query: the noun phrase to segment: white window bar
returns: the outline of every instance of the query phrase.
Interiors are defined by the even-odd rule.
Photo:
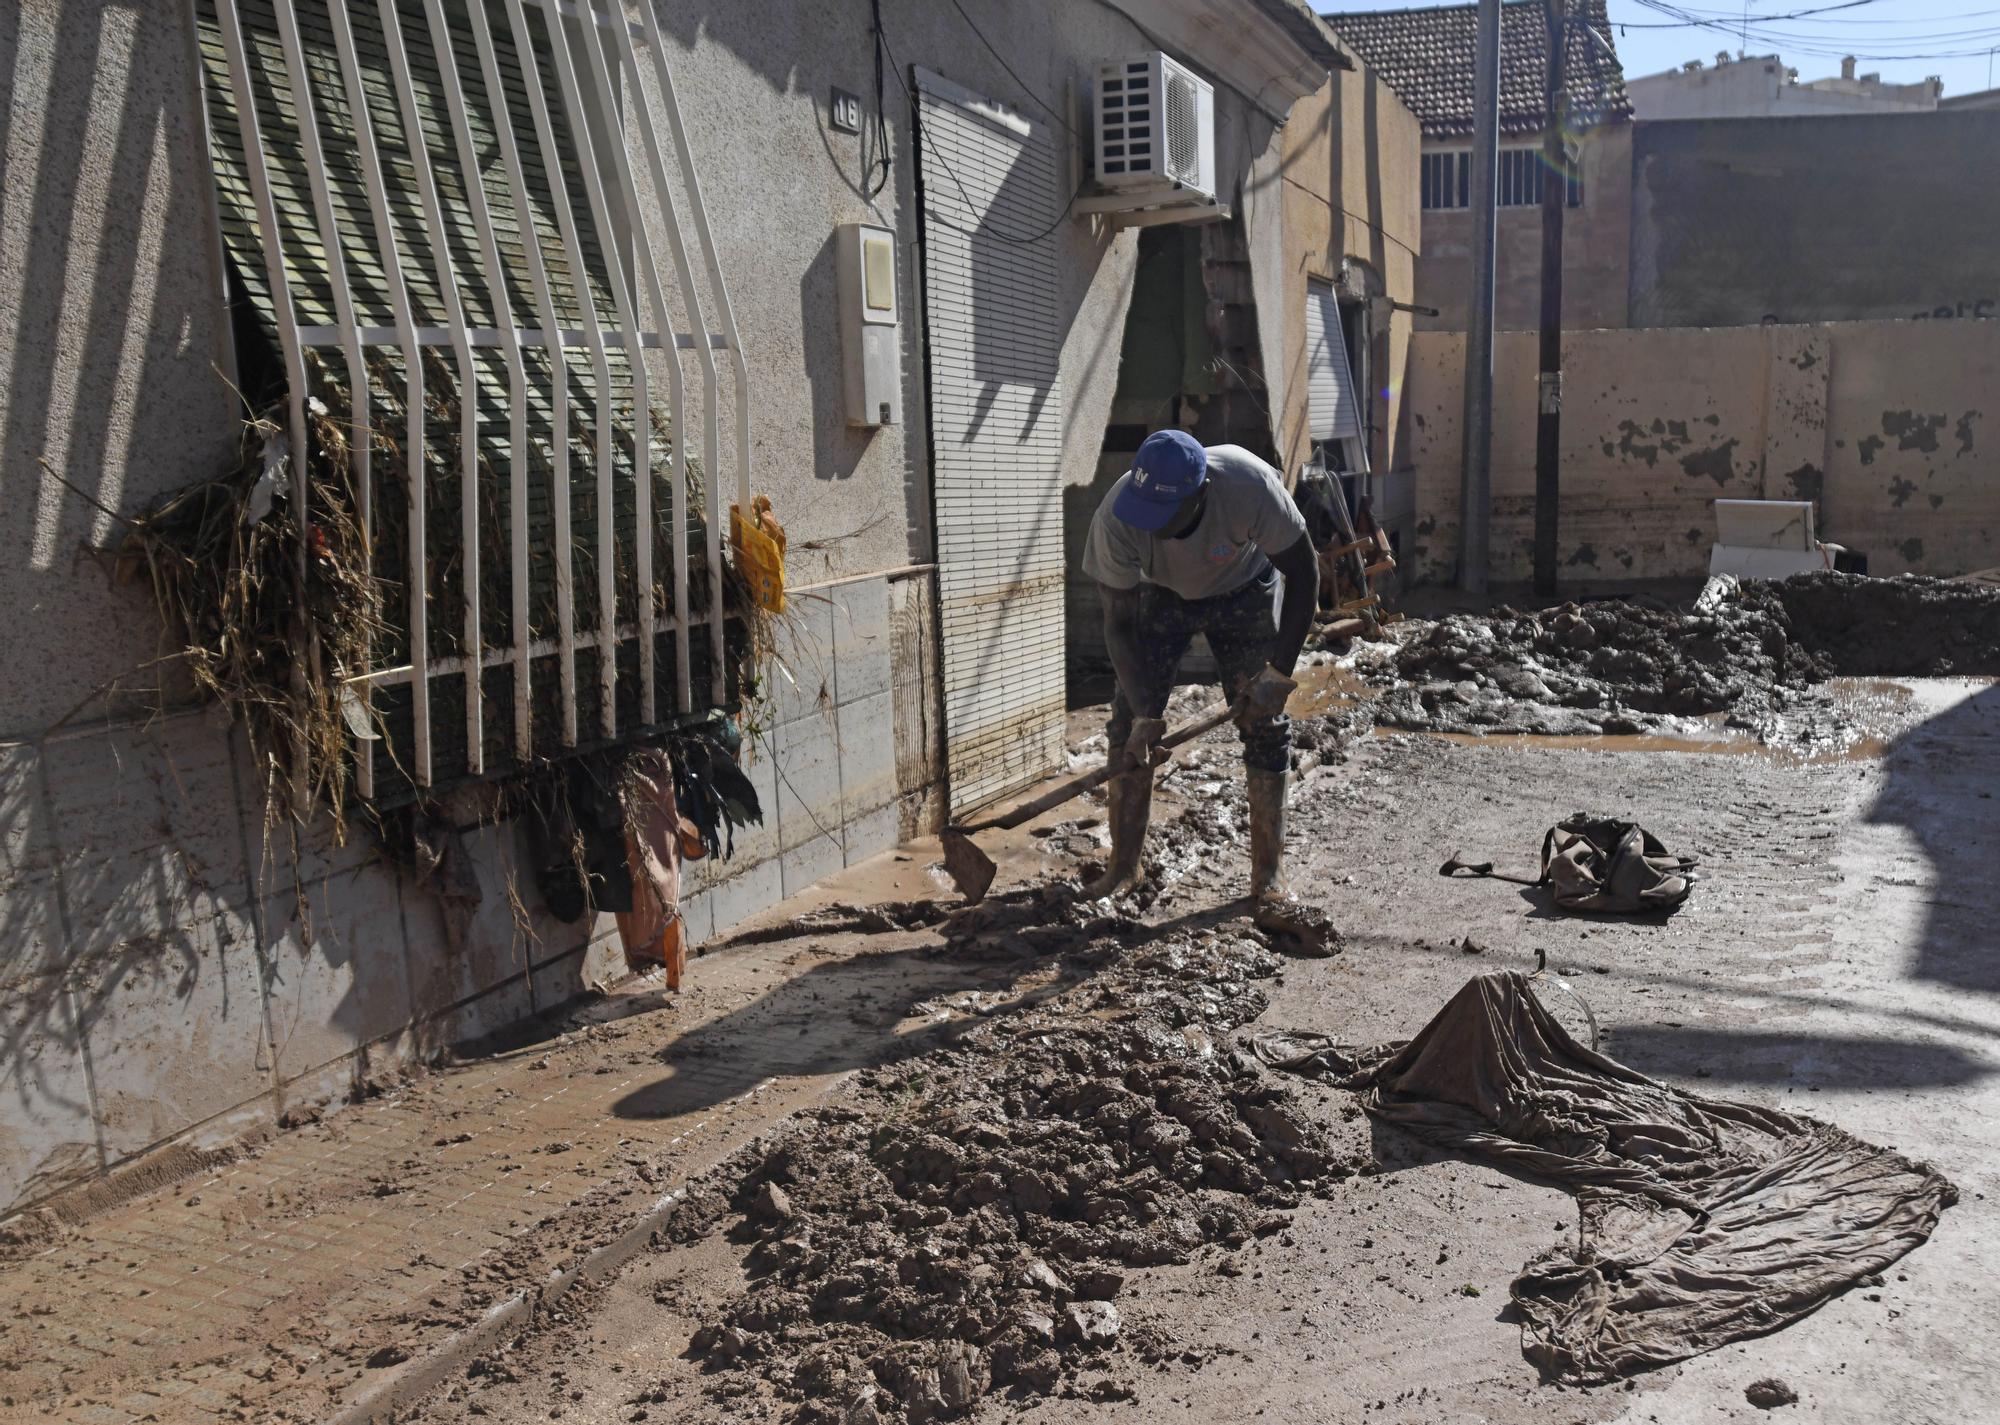
[[[293,513],[302,535],[294,559],[295,594],[302,606],[306,571],[307,475],[308,450],[305,416],[306,389],[303,352],[296,335],[297,317],[289,286],[274,196],[262,160],[261,128],[255,108],[248,59],[235,0],[216,0],[218,22],[222,33],[241,129],[247,149],[256,156],[250,165],[251,186],[257,209],[267,276],[290,393],[288,417]],[[301,739],[294,774],[297,787],[310,786],[304,759],[305,747]]]
[[[466,335],[473,347],[501,347],[511,340],[525,347],[550,345],[544,328],[518,327],[507,330],[483,327],[468,327]],[[338,326],[306,325],[296,329],[302,348],[343,347],[348,337],[347,329]],[[605,330],[602,335],[608,348],[627,349],[661,349],[668,344],[664,333],[647,331],[636,334]],[[357,329],[362,345],[394,345],[398,339],[396,328],[363,325]],[[452,345],[454,335],[445,327],[419,326],[416,330],[417,342],[425,346]],[[562,345],[582,347],[586,334],[580,329],[561,329],[556,334]],[[697,340],[689,333],[675,333],[671,341],[678,350],[697,351]],[[715,349],[727,349],[728,339],[721,333],[709,333],[709,345]]]
[[[707,331],[707,322],[699,288],[694,279],[655,126],[652,122],[629,26],[613,26],[618,57],[633,87],[633,104],[679,285],[687,304],[689,321],[696,331]],[[687,526],[688,497],[682,372],[676,355],[672,369],[672,411],[674,432],[673,543],[677,692],[680,711],[690,711],[692,703]],[[696,348],[703,368],[708,464],[712,473],[717,455],[714,438],[717,428],[718,376],[711,348],[729,339],[711,333],[709,344]],[[661,325],[668,324],[671,317],[659,289],[656,264],[653,270],[653,298]],[[635,213],[631,221],[635,231],[648,231],[641,216]],[[710,526],[719,524],[719,511],[711,511]],[[650,232],[647,242],[650,261]]]
[[[661,103],[686,184],[688,205],[705,261],[724,336],[732,354],[736,424],[737,500],[747,518],[750,506],[748,368],[700,189],[699,176],[687,141],[654,4],[644,2],[638,6],[655,65]],[[708,521],[708,559],[711,572],[711,629],[715,702],[725,699],[725,637],[721,569],[720,534],[723,523],[720,468],[716,450],[719,438],[711,415],[709,437],[710,517]]]
[[[458,362],[459,382],[456,395],[460,421],[460,568],[463,603],[463,645],[475,664],[464,680],[466,728],[466,771],[473,776],[483,775],[483,691],[478,656],[483,650],[479,600],[478,433],[477,369],[466,334],[467,326],[421,116],[417,107],[396,0],[378,0],[378,8],[420,205],[423,210],[438,283]]]
[[[334,670],[365,701],[376,686],[411,685],[412,727],[408,769],[419,788],[433,784],[431,679],[455,675],[466,679],[467,772],[483,772],[483,669],[510,663],[514,670],[514,746],[523,762],[533,757],[532,660],[559,658],[563,745],[577,744],[576,650],[596,649],[600,665],[602,735],[617,736],[617,649],[627,637],[638,639],[642,721],[657,722],[653,467],[646,348],[667,353],[672,423],[674,610],[678,711],[692,712],[691,629],[709,624],[715,702],[727,695],[718,347],[733,353],[737,504],[749,502],[749,376],[655,17],[642,5],[643,28],[586,0],[500,0],[520,75],[505,71],[486,3],[466,5],[540,327],[518,324],[475,141],[445,0],[419,0],[470,209],[478,268],[489,294],[493,326],[472,327],[448,245],[450,237],[396,0],[377,0],[383,40],[447,325],[420,327],[392,204],[412,196],[391,189],[347,4],[325,4],[394,326],[362,326],[343,241],[367,239],[341,232],[296,0],[273,0],[319,243],[325,250],[335,326],[302,326],[290,284],[238,0],[215,0],[290,394],[293,499],[307,509],[306,349],[339,348],[347,366],[357,518],[373,545],[369,348],[398,348],[405,364],[409,660],[403,667]],[[425,346],[452,346],[459,369],[464,647],[455,657],[431,658],[427,633]],[[489,655],[480,618],[478,348],[498,348],[508,373],[513,640]],[[568,350],[586,348],[597,384],[597,627],[579,631],[574,616]],[[529,347],[548,351],[553,378],[555,637],[533,637],[529,572]],[[615,412],[609,351],[630,355],[633,408],[635,619],[620,623],[616,599]],[[689,602],[687,402],[682,350],[694,351],[702,366],[708,516],[705,521],[709,608],[698,615]],[[552,206],[583,327],[564,327],[534,212]],[[600,319],[566,160],[574,161],[598,238],[617,329]],[[513,128],[508,96],[524,88],[549,192],[530,188]],[[644,301],[667,329],[675,312],[656,249],[662,224],[691,333],[646,329]],[[653,48],[654,79],[680,173],[669,170],[634,37]],[[681,230],[675,180],[701,246],[709,291],[705,301]],[[560,146],[537,54],[547,52],[570,144]],[[664,224],[649,223],[635,185],[639,143]],[[373,759],[364,748],[356,758],[359,791],[374,794]],[[531,33],[525,5],[539,9],[547,34]],[[302,590],[308,550],[302,538],[294,567]],[[563,17],[578,21],[582,53],[575,53]],[[615,224],[622,215],[631,233],[628,254]],[[721,331],[708,330],[709,299]]]
[[[642,720],[651,724],[656,718],[654,666],[656,634],[652,532],[657,528],[652,511],[649,443],[650,417],[643,350],[632,351],[638,401],[635,484],[638,537],[635,548]],[[649,301],[662,328],[671,322],[645,216],[638,202],[626,143],[609,145],[618,183],[618,195]],[[684,525],[678,517],[684,502],[683,377],[676,343],[666,342],[661,347],[668,355],[676,518],[675,547],[685,547]],[[624,131],[611,70],[607,65],[594,10],[590,21],[580,26],[585,54],[607,132],[615,135]],[[633,111],[640,117],[637,127],[651,135],[642,93],[633,93]],[[630,300],[627,330],[639,334],[643,325],[636,300]],[[687,710],[689,699],[685,666],[678,677],[682,711]],[[685,587],[677,579],[676,610],[685,610]],[[677,615],[677,645],[685,645],[685,622]],[[706,324],[696,319],[697,330]]]
[[[606,196],[590,124],[562,22],[554,19],[547,26],[552,61],[578,153],[582,183],[603,250],[613,305],[623,331],[639,333],[640,324],[626,280],[624,260],[616,241],[616,227]],[[598,450],[597,565],[600,628],[616,626],[613,458],[616,452],[602,423],[611,400],[608,381],[599,382],[600,445]],[[635,417],[633,426],[635,509],[639,514],[634,545],[650,547],[649,500],[645,491],[650,479],[649,398],[647,376],[643,357],[635,350],[628,365],[633,385]],[[602,733],[608,739],[616,734],[616,644],[599,650]],[[650,586],[643,591],[641,667],[649,675],[652,662],[645,633],[650,627]],[[623,134],[619,114],[607,95],[600,95],[608,134]]]
[[[372,561],[372,488],[370,470],[370,384],[337,219],[333,209],[317,115],[303,53],[294,0],[275,0],[274,6],[306,161],[320,243],[325,252],[335,311],[339,319],[347,372],[350,409],[349,463],[355,491],[357,525],[361,532],[364,558]],[[374,759],[364,751],[356,760],[357,789],[364,798],[374,796]],[[370,717],[372,689],[365,683],[354,690],[361,703],[364,719]],[[365,629],[362,658],[371,662]]]
[[[345,4],[334,3],[327,6],[379,246],[378,250],[405,364],[407,524],[407,636],[412,669],[412,778],[420,788],[432,783],[425,515],[425,410],[422,354],[415,337],[416,326],[383,175],[383,168]],[[253,148],[253,163],[262,165],[263,153]]]
[[[522,58],[526,87],[544,166],[555,200],[555,211],[578,304],[585,318],[585,335],[596,383],[597,428],[595,438],[599,532],[599,628],[610,628],[616,619],[608,576],[615,553],[605,536],[612,493],[613,459],[609,366],[604,337],[590,288],[574,211],[535,57],[537,53],[520,0],[505,0],[516,51]],[[574,546],[570,525],[569,488],[565,480],[556,491],[556,560],[567,583]],[[606,737],[615,734],[615,647],[608,653],[600,649],[601,729]],[[574,619],[566,610],[559,619],[570,640],[565,659],[570,680],[565,692],[566,743],[575,744]],[[565,112],[572,139],[579,147],[579,165],[588,175],[592,169],[585,116],[571,103]],[[616,249],[609,231],[599,232],[608,267],[616,270]],[[561,20],[549,15],[546,32],[559,44]],[[559,428],[553,438],[566,444],[569,431]]]
[[[509,494],[513,649],[514,738],[517,758],[524,764],[532,758],[532,684],[527,650],[529,642],[527,479],[527,386],[519,333],[513,322],[511,304],[477,152],[469,126],[466,103],[442,0],[424,0],[432,46],[447,100],[457,159],[478,239],[482,273],[493,315],[500,324],[497,334],[509,381]],[[476,510],[476,447],[468,439],[468,494],[465,539],[468,546],[468,652],[477,656],[468,674],[468,726],[477,736],[477,721],[470,695],[481,686],[484,664],[476,581],[478,532],[472,512]],[[469,343],[471,334],[461,325],[456,335]],[[471,11],[482,14],[484,5],[473,4]],[[467,409],[477,403],[468,391]]]
[[[532,205],[485,4],[475,3],[468,6],[502,161],[517,218],[532,291],[544,326],[540,332],[519,334],[521,343],[546,347],[551,373],[552,514],[556,523],[554,565],[561,742],[566,747],[577,742],[572,577],[569,523],[571,445],[568,436],[568,362],[564,347],[583,344],[582,332],[565,332],[560,324],[540,242],[533,228]],[[516,455],[515,487],[521,496],[516,538],[517,608],[525,604],[527,573],[525,495],[527,448],[524,443]],[[515,692],[517,700],[527,702],[533,690],[526,676],[530,654],[523,646]]]
[[[412,669],[408,664],[374,669],[345,679],[349,686],[371,685],[377,687],[401,686],[412,681]],[[429,668],[430,677],[455,675],[465,670],[469,661],[461,654],[432,659]],[[544,657],[559,650],[559,640],[552,638],[542,638],[531,641],[528,651],[531,657]],[[602,641],[595,629],[577,631],[574,645],[581,649],[596,649]],[[483,667],[499,666],[512,660],[514,652],[510,649],[483,654]],[[637,636],[638,626],[636,620],[618,624],[616,639],[620,641]],[[705,614],[692,620],[697,627],[704,626],[707,621]]]

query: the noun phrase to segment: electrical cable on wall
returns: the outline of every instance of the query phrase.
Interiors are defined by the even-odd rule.
[[[1063,128],[1074,136],[1081,138],[1077,130],[1050,104],[1033,89],[1010,64],[999,49],[987,38],[963,7],[959,0],[948,0],[975,35],[1001,66],[1029,96]]]
[[[889,182],[892,158],[886,115],[886,96],[884,78],[884,61],[885,41],[881,20],[880,0],[871,0],[874,42],[873,64],[874,70],[874,137],[876,148],[876,172],[873,183],[865,192],[866,199],[872,202],[883,192]]]
[[[1041,229],[1029,234],[1010,234],[989,223],[977,228],[966,228],[936,215],[931,216],[939,225],[969,237],[982,237],[1012,245],[1027,246],[1042,241],[1055,231],[1069,215],[1076,201],[1082,194],[1087,178],[1080,176],[1077,185],[1053,220]],[[968,191],[920,121],[916,126],[930,155],[951,180],[969,212],[977,214],[980,206],[971,199]],[[914,109],[916,101],[903,77],[903,68],[885,34],[878,31],[883,47],[887,52],[891,71]]]

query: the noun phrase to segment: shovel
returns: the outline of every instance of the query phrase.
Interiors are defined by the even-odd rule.
[[[1122,749],[1101,767],[1057,785],[1038,797],[999,816],[965,827],[946,827],[941,836],[945,869],[968,902],[977,903],[984,898],[996,874],[997,864],[970,839],[974,833],[1012,829],[1087,792],[1126,769]],[[1296,683],[1268,667],[1246,687],[1236,703],[1220,705],[1162,738],[1154,747],[1155,765],[1171,750],[1232,720],[1243,707],[1282,707]]]

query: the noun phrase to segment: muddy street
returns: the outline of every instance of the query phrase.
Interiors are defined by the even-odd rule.
[[[1163,781],[1169,803],[1142,892],[1123,908],[1077,907],[1041,888],[1075,876],[1102,840],[1090,808],[1047,817],[1005,844],[993,900],[929,927],[906,906],[940,890],[926,852],[855,868],[828,889],[846,905],[791,925],[828,977],[888,934],[935,966],[979,967],[987,987],[881,1006],[927,1028],[904,1056],[871,1065],[695,1182],[647,1249],[605,1282],[572,1291],[499,1348],[457,1365],[410,1411],[416,1419],[913,1421],[955,1415],[1076,1422],[1140,1410],[1146,1419],[1690,1421],[1759,1415],[1745,1391],[1776,1379],[1825,1420],[1980,1419],[2000,1313],[1983,1287],[1995,1274],[1993,1033],[1979,1001],[1998,988],[1982,932],[1994,903],[1978,865],[2000,753],[1994,689],[1980,680],[1898,683],[1903,728],[1888,744],[1820,758],[1679,744],[1355,734],[1341,716],[1299,728],[1315,762],[1293,794],[1293,874],[1343,931],[1338,955],[1292,959],[1251,930],[1242,905],[1241,783],[1233,737],[1210,736]],[[1357,1094],[1262,1069],[1240,1051],[1247,1030],[1309,1030],[1362,1046],[1409,1038],[1475,973],[1534,967],[1537,951],[1596,1018],[1605,1054],[1684,1091],[1802,1113],[1937,1167],[1962,1194],[1926,1245],[1787,1329],[1602,1387],[1545,1385],[1527,1360],[1508,1286],[1525,1264],[1578,1234],[1577,1200],[1555,1186],[1423,1144],[1364,1115]],[[1663,922],[1588,920],[1555,915],[1539,890],[1437,875],[1453,852],[1531,874],[1542,830],[1577,809],[1636,817],[1705,873],[1688,905]],[[1580,1038],[1589,1032],[1573,996],[1546,991],[1548,1009]]]

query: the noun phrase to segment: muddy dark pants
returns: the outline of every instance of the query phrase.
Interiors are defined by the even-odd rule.
[[[1277,635],[1274,604],[1278,575],[1272,570],[1238,590],[1206,599],[1186,601],[1165,587],[1148,583],[1140,586],[1136,637],[1145,686],[1133,691],[1138,707],[1129,704],[1121,685],[1106,729],[1110,748],[1117,749],[1127,739],[1135,716],[1161,717],[1174,684],[1174,675],[1196,632],[1205,634],[1218,663],[1224,696],[1232,701],[1269,660]],[[1239,726],[1247,768],[1282,773],[1289,769],[1289,718],[1282,713]]]

